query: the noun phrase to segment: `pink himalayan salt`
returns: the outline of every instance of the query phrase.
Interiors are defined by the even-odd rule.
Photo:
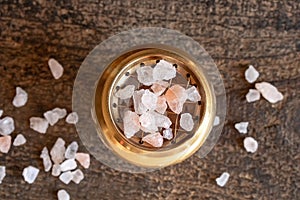
[[[165,91],[169,84],[168,82],[162,81],[158,81],[156,82],[151,86],[151,90],[158,96],[160,96]]]
[[[126,111],[124,114],[123,122],[124,124],[124,133],[127,138],[131,138],[136,133],[140,130],[139,117],[135,112],[130,111]]]
[[[11,146],[11,136],[2,136],[4,137],[0,137],[0,152],[4,153],[8,153],[9,150]]]
[[[147,110],[146,106],[142,103],[141,99],[143,95],[145,92],[145,90],[144,89],[140,89],[142,90],[135,91],[133,95],[134,108],[135,112],[136,113],[138,114],[142,114],[146,112]]]
[[[141,100],[143,105],[145,105],[145,107],[149,110],[155,110],[156,108],[157,100],[157,96],[153,93],[148,90],[145,90],[145,93],[142,95]]]
[[[178,85],[173,85],[175,86],[170,87],[167,91],[165,95],[165,97],[170,108],[174,113],[179,114],[181,113],[183,108],[183,104],[184,104],[188,96],[187,95],[186,91],[182,86]]]
[[[147,111],[147,112],[143,114],[139,117],[139,121],[141,125],[141,129],[145,132],[153,133],[157,131],[158,131],[158,126],[157,128],[156,121],[155,116],[154,116],[152,111]]]
[[[167,109],[167,107],[166,98],[163,96],[159,96],[157,100],[156,109],[155,109],[158,113],[163,114],[164,114]]]
[[[48,62],[49,67],[52,74],[55,79],[59,79],[63,74],[64,69],[60,63],[56,60],[52,58],[50,58]]]
[[[86,153],[76,153],[75,159],[81,164],[79,165],[82,165],[85,169],[89,168],[90,164],[90,155]]]
[[[163,144],[163,136],[158,132],[154,133],[149,134],[142,138],[142,141],[144,141],[148,143],[154,147],[161,147]]]

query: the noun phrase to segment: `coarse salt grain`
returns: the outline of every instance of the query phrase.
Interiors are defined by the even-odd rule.
[[[78,115],[76,112],[73,112],[69,114],[66,119],[66,122],[70,124],[76,124],[78,121],[79,120]]]
[[[24,106],[27,102],[28,98],[28,96],[27,92],[20,87],[16,87],[16,94],[13,100],[13,102],[12,102],[15,107],[20,107]]]
[[[77,165],[76,161],[74,160],[76,159],[69,159],[67,160],[66,160],[62,163],[60,164],[60,168],[62,172],[69,171],[75,169],[76,169]]]
[[[134,112],[130,111],[126,111],[124,114],[123,122],[124,128],[124,133],[127,138],[130,138],[136,134],[140,129],[139,116]]]
[[[44,159],[43,160],[43,164],[45,172],[51,171],[50,170],[52,166],[52,163],[49,155],[49,151],[48,151],[47,147],[44,147],[41,153],[40,158]]]
[[[66,159],[70,159],[75,158],[76,152],[77,154],[78,147],[78,143],[75,141],[74,141],[69,145],[68,146],[65,152],[65,157]]]
[[[247,133],[247,129],[249,124],[249,122],[238,122],[240,123],[236,123],[234,127],[236,128],[236,131],[237,129],[239,133],[246,134]]]
[[[60,179],[63,183],[68,184],[70,183],[73,178],[73,173],[70,171],[69,171],[62,173],[59,177],[59,181]]]
[[[224,172],[220,177],[216,178],[216,182],[218,186],[223,187],[225,186],[228,181],[230,176],[228,172]]]
[[[192,116],[190,113],[183,113],[185,114],[181,114],[180,117],[180,127],[187,131],[189,131],[193,130],[194,124]]]
[[[0,184],[1,184],[3,180],[6,175],[6,167],[4,166],[0,166]]]
[[[55,79],[59,79],[63,74],[64,69],[60,63],[56,60],[52,58],[51,57],[48,61],[48,65],[52,74]]]
[[[9,135],[1,137],[0,138],[0,152],[4,153],[8,153],[11,146],[11,136]]]
[[[254,153],[257,151],[258,147],[258,142],[252,137],[246,137],[243,142],[244,144],[244,148],[245,148],[247,152]]]
[[[260,92],[257,90],[253,89],[249,89],[249,92],[246,94],[246,98],[247,102],[252,103],[250,102],[254,102],[260,99]]]
[[[67,191],[62,189],[60,190],[59,190],[57,194],[58,200],[70,200],[70,196],[67,192]]]
[[[22,174],[24,179],[27,183],[32,184],[35,180],[37,177],[39,173],[39,169],[35,167],[31,166],[29,166],[23,169],[23,173]]]
[[[281,92],[278,91],[276,87],[271,84],[267,82],[260,82],[262,83],[257,83],[255,84],[255,88],[260,92],[265,99],[271,103],[277,103],[279,101],[283,100],[283,96]]]
[[[86,153],[76,153],[75,159],[76,157],[76,159],[80,164],[82,166],[86,169],[89,168],[90,164],[90,155]]]
[[[47,120],[43,118],[37,117],[31,117],[30,120],[30,128],[40,133],[45,134],[48,128],[49,124]]]
[[[76,170],[72,172],[73,176],[73,177],[72,181],[77,184],[78,184],[84,179],[84,175],[82,171],[79,169]]]
[[[121,99],[127,99],[131,97],[132,97],[133,93],[134,93],[135,87],[134,85],[127,85],[127,86],[123,88],[118,90],[115,94],[115,96]]]
[[[163,144],[163,136],[158,132],[154,133],[151,133],[147,135],[142,138],[142,141],[146,142],[154,147],[161,147]]]
[[[259,72],[251,65],[250,64],[248,68],[245,72],[245,79],[250,83],[254,83],[257,79],[259,76]]]
[[[14,123],[14,119],[10,117],[6,117],[2,119],[0,119],[0,134],[5,136],[6,135],[10,135],[15,129]]]
[[[50,152],[51,157],[52,161],[56,164],[60,164],[64,159],[65,151],[65,142],[62,138],[58,138],[56,141],[56,142],[52,148]]]

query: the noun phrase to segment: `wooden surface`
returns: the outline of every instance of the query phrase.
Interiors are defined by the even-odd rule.
[[[72,0],[58,1],[0,0],[0,109],[4,109],[4,116],[14,116],[16,129],[12,135],[14,137],[19,133],[23,133],[28,141],[25,146],[13,147],[8,154],[0,154],[0,165],[7,166],[7,175],[0,186],[0,199],[55,199],[57,190],[64,188],[70,193],[72,199],[300,199],[300,111],[299,107],[300,91],[300,1],[268,1],[252,0],[238,3],[231,0],[225,1],[196,1],[188,4],[183,0],[175,2],[171,1],[157,2],[151,1],[92,1]],[[213,57],[223,76],[228,98],[227,106],[228,112],[226,124],[219,142],[206,158],[201,160],[194,156],[180,164],[151,173],[134,175],[113,170],[92,159],[90,169],[84,170],[85,180],[78,185],[73,183],[66,185],[42,170],[42,162],[39,156],[44,145],[50,148],[58,137],[64,138],[68,143],[74,140],[80,141],[73,125],[67,125],[62,121],[49,129],[46,135],[39,134],[29,128],[29,116],[41,116],[44,112],[57,106],[66,108],[70,113],[73,81],[80,66],[86,55],[100,42],[120,31],[142,26],[156,26],[176,29],[198,41]],[[245,93],[254,86],[244,80],[244,72],[249,64],[253,64],[261,74],[258,81],[268,81],[275,85],[284,95],[284,101],[273,105],[264,100],[249,104],[245,100]],[[242,141],[245,136],[238,133],[232,125],[241,121],[250,121],[248,135],[258,139],[259,149],[255,154],[249,154],[243,149]],[[12,104],[16,86],[22,86],[29,94],[29,100],[26,106],[21,108],[14,108]],[[63,64],[65,71],[62,79],[54,80],[46,63],[51,56]],[[29,165],[37,166],[41,171],[35,183],[31,185],[25,183],[21,175],[23,168]],[[227,170],[231,175],[228,183],[223,189],[217,186],[214,179]],[[81,144],[80,151],[86,151]]]

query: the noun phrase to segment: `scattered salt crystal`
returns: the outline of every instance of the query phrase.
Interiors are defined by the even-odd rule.
[[[62,189],[60,190],[59,190],[57,194],[58,200],[70,200],[70,195],[66,192],[67,191]]]
[[[56,177],[60,175],[61,173],[60,165],[58,164],[54,164],[52,167],[52,173],[51,171],[52,176],[55,176]]]
[[[158,96],[160,96],[165,91],[169,84],[168,82],[162,81],[158,81],[156,82],[151,86],[151,90]]]
[[[167,107],[166,98],[163,96],[159,96],[157,100],[156,109],[155,109],[158,113],[163,114],[164,114],[167,109]]]
[[[139,117],[135,112],[130,111],[126,111],[124,114],[123,122],[124,126],[124,133],[127,138],[131,138],[136,133],[140,130]]]
[[[250,64],[248,68],[245,72],[245,79],[250,83],[254,83],[257,79],[259,76],[259,72],[251,65]]]
[[[153,116],[153,112],[149,112],[149,111],[143,114],[139,117],[139,121],[141,125],[141,129],[145,132],[149,132],[152,133],[158,131],[158,128],[156,124],[156,120],[154,114]]]
[[[249,124],[249,122],[239,122],[241,123],[237,123],[236,122],[235,127],[238,131],[240,133],[246,134],[247,132],[247,128]]]
[[[176,75],[176,68],[170,63],[164,60],[160,60],[160,62],[156,64],[156,65],[153,70],[153,78],[156,80],[169,80],[175,77]]]
[[[194,86],[191,87],[186,90],[187,95],[187,99],[193,102],[196,102],[201,100],[201,97],[196,87]]]
[[[50,152],[50,153],[52,160],[55,164],[59,164],[64,160],[65,148],[65,141],[63,139],[59,138],[58,138],[56,142],[52,148]]]
[[[52,110],[54,114],[55,112],[59,118],[60,119],[64,118],[67,114],[67,113],[66,109],[62,108],[57,108],[59,107],[55,108]]]
[[[180,117],[180,127],[187,131],[191,131],[193,129],[194,125],[193,119],[191,114],[189,113],[183,113],[185,114],[181,114]]]
[[[3,110],[0,109],[0,118],[3,114]]]
[[[49,154],[47,147],[44,147],[41,153],[40,158],[41,158],[43,159],[43,163],[45,172],[51,171],[50,170],[52,166],[52,164]]]
[[[258,91],[254,89],[249,89],[249,92],[247,93],[246,98],[247,102],[250,102],[248,103],[254,102],[260,99],[260,95],[259,91]]]
[[[277,102],[282,100],[283,98],[283,97],[282,93],[278,91],[276,87],[271,84],[267,82],[260,82],[262,83],[257,83],[255,84],[255,88],[261,93],[263,97],[271,103],[277,103]]]
[[[15,129],[14,123],[14,119],[10,117],[6,117],[2,119],[0,119],[0,134],[6,136],[4,135],[8,135],[12,133]]]
[[[18,146],[22,145],[26,143],[26,139],[22,134],[18,134],[14,140],[13,144],[14,146]]]
[[[27,92],[20,87],[16,87],[16,94],[13,100],[13,102],[12,102],[15,107],[20,107],[24,106],[27,102],[28,98],[28,96]]]
[[[48,111],[44,113],[44,116],[47,121],[48,121],[51,126],[52,126],[57,123],[59,119],[61,119],[65,117],[67,112],[66,113],[66,109],[56,108],[53,109]]]
[[[79,169],[76,170],[72,172],[73,176],[73,177],[72,181],[77,184],[78,184],[84,179],[84,175],[82,171]]]
[[[215,116],[214,123],[213,121],[213,126],[215,126],[219,125],[220,121],[220,120],[219,116]]]
[[[0,166],[0,184],[1,184],[3,180],[6,175],[6,167],[4,166]]]
[[[247,152],[249,152],[253,153],[257,151],[258,147],[258,143],[254,138],[250,137],[246,137],[243,142],[244,144],[244,148],[245,148]]]
[[[149,134],[142,138],[142,141],[144,141],[148,143],[154,147],[161,147],[163,144],[163,136],[158,132],[154,133]]]
[[[170,119],[166,116],[159,113],[153,111],[149,111],[154,118],[155,120],[155,124],[157,127],[168,128],[170,127],[172,123]]]
[[[146,112],[147,110],[146,106],[142,103],[141,99],[143,95],[145,92],[145,90],[144,89],[140,89],[142,90],[135,91],[133,95],[134,108],[135,112],[136,113],[138,114],[142,114]]]
[[[31,117],[30,120],[30,128],[40,133],[45,134],[48,128],[48,124],[49,125],[47,120],[43,118],[37,117]]]
[[[65,152],[65,157],[66,159],[70,159],[75,158],[76,152],[77,154],[78,147],[78,143],[75,141],[73,141],[67,148]]]
[[[62,173],[59,177],[59,178],[63,183],[68,184],[70,183],[73,178],[73,173],[70,171],[69,171]]]
[[[60,168],[62,172],[63,172],[75,169],[77,167],[77,163],[76,163],[75,159],[70,159],[66,160],[62,163],[60,164]]]
[[[149,110],[155,110],[156,108],[157,101],[157,97],[154,93],[150,92],[148,89],[146,90],[145,91],[141,98],[142,104],[146,106],[145,107]]]
[[[169,106],[171,110],[177,114],[179,114],[181,113],[183,108],[183,104],[184,104],[187,98],[187,94],[185,89],[181,86],[179,85],[175,85],[171,87],[166,91],[165,97]]]
[[[59,62],[52,58],[51,57],[48,61],[48,63],[50,70],[52,74],[55,79],[59,79],[63,74],[64,69],[63,68],[61,64]]]
[[[115,93],[116,97],[120,98],[121,99],[127,99],[131,97],[132,97],[133,93],[134,93],[135,87],[134,85],[128,85],[122,89],[120,89]]]
[[[137,76],[138,81],[144,85],[148,86],[152,85],[155,81],[153,77],[153,68],[150,66],[142,66],[144,67],[140,67],[136,70]]]
[[[23,169],[23,171],[22,176],[23,174],[24,179],[27,183],[32,184],[35,180],[37,177],[39,173],[39,169],[35,167],[31,166],[29,166]]]
[[[163,138],[168,139],[166,140],[171,140],[173,137],[172,129],[170,128],[166,129],[163,131]]]
[[[69,114],[66,119],[66,122],[70,124],[76,124],[78,121],[78,114],[75,112],[73,112]]]
[[[228,180],[230,176],[228,172],[224,172],[220,177],[216,178],[216,181],[217,185],[221,186],[219,187],[224,187],[228,181]]]
[[[86,169],[89,168],[90,164],[90,155],[86,153],[76,153],[76,156],[75,157],[78,162]]]
[[[11,136],[7,135],[9,136],[6,136],[0,137],[0,152],[4,153],[8,153],[9,150],[11,146]]]

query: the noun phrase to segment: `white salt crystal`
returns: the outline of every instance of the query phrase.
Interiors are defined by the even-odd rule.
[[[153,112],[149,112],[149,111],[143,114],[139,117],[139,121],[141,125],[141,129],[145,132],[149,132],[152,133],[158,131],[158,128],[156,124],[156,120],[154,114],[153,116]]]
[[[128,85],[122,89],[119,89],[115,94],[115,96],[121,99],[127,99],[131,98],[134,92],[135,88],[135,86],[133,85]]]
[[[249,122],[239,122],[241,123],[237,123],[236,122],[235,127],[238,131],[240,133],[246,134],[247,132],[247,128],[249,124]]]
[[[149,66],[142,66],[144,67],[140,67],[136,70],[137,76],[138,81],[144,85],[148,86],[152,85],[155,81],[153,77],[153,68]]]
[[[47,121],[48,121],[51,126],[52,126],[58,122],[58,120],[64,118],[66,115],[66,109],[56,108],[53,109],[48,111],[44,113],[44,116]]]
[[[187,94],[185,89],[182,86],[178,85],[174,85],[168,89],[165,95],[165,97],[169,106],[169,107],[174,113],[179,114],[181,113],[183,108],[183,104],[184,104],[187,98]]]
[[[86,153],[76,153],[76,156],[75,157],[78,162],[86,169],[89,168],[90,164],[90,155]]]
[[[160,60],[160,62],[156,64],[156,65],[153,70],[153,78],[156,80],[169,80],[175,77],[176,77],[176,68],[170,63],[164,60]]]
[[[31,166],[29,166],[23,169],[23,171],[22,176],[23,174],[24,179],[27,183],[32,184],[35,180],[37,177],[39,173],[39,169],[35,167]]]
[[[6,175],[6,167],[4,166],[0,166],[0,184],[1,184],[3,180]]]
[[[10,117],[6,117],[2,119],[0,119],[0,134],[6,136],[4,135],[8,135],[12,133],[15,129],[14,123],[14,119]]]
[[[133,95],[134,108],[135,112],[135,113],[140,114],[142,114],[146,112],[147,110],[146,106],[143,104],[141,99],[143,95],[145,92],[145,90],[144,89],[140,89],[142,90],[135,91]]]
[[[59,190],[57,194],[58,200],[70,200],[70,195],[66,192],[67,191],[62,189],[60,190]]]
[[[252,103],[250,102],[254,102],[260,99],[260,95],[259,91],[258,91],[254,89],[249,89],[249,91],[246,95],[246,98],[247,102]]]
[[[158,113],[163,114],[164,114],[167,109],[167,107],[166,98],[163,96],[159,96],[157,100],[156,109],[155,109]]]
[[[271,103],[277,103],[277,102],[282,100],[283,98],[283,97],[282,93],[278,91],[276,87],[271,84],[267,82],[260,82],[262,83],[257,83],[255,84],[255,88],[261,93],[263,97]]]
[[[213,126],[215,126],[219,125],[220,121],[220,120],[219,116],[215,116],[215,117],[214,121]]]
[[[228,172],[224,172],[220,177],[216,178],[216,181],[217,185],[221,186],[219,187],[224,187],[228,181],[228,180],[230,176]]]
[[[158,132],[154,133],[149,134],[142,138],[142,141],[144,141],[148,143],[154,147],[161,147],[163,144],[163,136]]]
[[[16,94],[13,100],[13,102],[12,102],[15,107],[20,107],[24,106],[27,102],[28,98],[28,96],[27,92],[20,87],[16,87]]]
[[[76,124],[78,121],[78,114],[75,112],[73,112],[69,114],[66,119],[66,122],[70,124]]]
[[[63,74],[64,69],[63,68],[61,64],[59,62],[52,58],[51,57],[48,61],[48,63],[50,70],[52,74],[55,79],[59,79]]]
[[[196,102],[201,100],[201,97],[196,87],[194,86],[191,87],[186,90],[187,95],[187,99],[193,102]]]
[[[22,145],[26,143],[26,139],[22,134],[18,134],[14,140],[13,144],[14,146],[18,146]]]
[[[41,158],[43,159],[43,163],[45,172],[51,171],[50,170],[52,166],[52,164],[49,154],[47,147],[44,147],[41,153],[40,158]]]
[[[60,165],[58,164],[54,164],[52,167],[52,173],[51,171],[52,176],[55,176],[56,177],[60,175],[61,173]]]
[[[68,184],[70,183],[73,178],[73,173],[69,171],[62,173],[59,177],[59,178],[63,183]]]
[[[72,181],[77,184],[78,184],[84,179],[84,175],[82,171],[79,169],[76,170],[72,172],[73,176],[73,177]]]
[[[47,120],[43,118],[37,117],[31,117],[30,120],[30,128],[40,133],[45,134],[47,130],[49,125]]]
[[[11,146],[11,136],[7,135],[7,136],[0,137],[0,152],[4,153],[8,153],[9,150]]]
[[[162,93],[163,95],[163,93],[169,85],[169,83],[164,81],[159,81],[155,82],[151,87],[151,90],[158,96],[160,96]]]
[[[187,131],[189,131],[193,130],[194,124],[192,116],[190,113],[183,113],[185,114],[181,114],[180,117],[180,127]]]
[[[77,163],[76,163],[75,159],[70,159],[66,160],[62,163],[60,164],[60,168],[62,172],[63,172],[75,169],[77,167]]]
[[[73,141],[67,148],[65,152],[65,157],[66,159],[70,159],[75,158],[76,152],[77,154],[78,147],[78,143],[75,141]]]
[[[3,114],[3,110],[0,109],[0,118]]]
[[[50,152],[50,153],[52,160],[55,164],[59,164],[64,160],[65,148],[65,141],[63,139],[59,138],[58,138],[56,142],[52,148]]]
[[[126,111],[124,114],[123,122],[124,126],[124,133],[127,138],[131,138],[136,133],[140,130],[139,117],[135,112],[130,111]]]
[[[168,139],[166,140],[171,140],[173,137],[172,129],[170,128],[166,129],[163,131],[163,138]]]
[[[244,148],[245,148],[247,152],[249,152],[253,153],[257,151],[258,147],[258,143],[254,138],[250,137],[246,137],[243,142],[244,144]]]
[[[60,119],[64,118],[67,114],[67,113],[66,109],[62,108],[57,108],[59,107],[55,108],[52,110],[54,114],[55,112],[59,118]]]
[[[148,89],[146,90],[145,91],[141,98],[142,104],[146,106],[145,107],[149,110],[155,110],[156,108],[157,101],[157,97],[154,93],[150,92]]]
[[[257,79],[259,76],[259,72],[251,65],[250,64],[248,68],[245,72],[245,79],[250,83],[254,83]]]
[[[155,124],[157,127],[168,128],[170,127],[172,123],[170,119],[166,116],[159,113],[152,111],[147,112],[149,113],[153,116],[155,120]]]

